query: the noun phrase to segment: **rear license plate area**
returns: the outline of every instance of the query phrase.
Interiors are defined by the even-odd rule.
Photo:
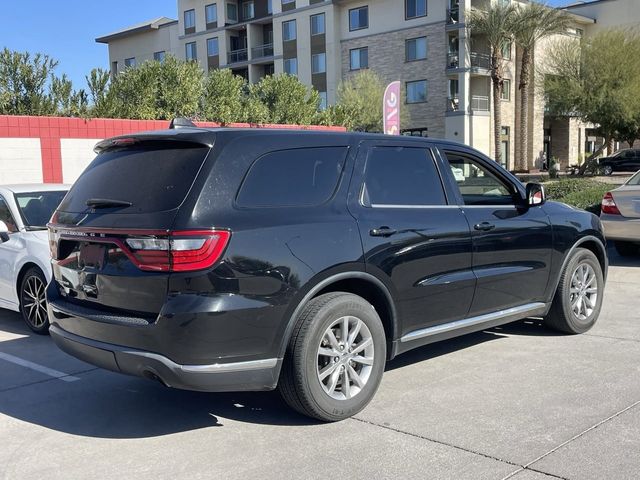
[[[80,246],[78,258],[78,265],[81,269],[87,267],[97,269],[103,269],[106,263],[107,250],[106,245],[87,243],[82,243]]]

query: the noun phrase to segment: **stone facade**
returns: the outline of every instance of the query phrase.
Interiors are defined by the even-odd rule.
[[[347,78],[358,71],[350,71],[350,49],[368,47],[368,67],[377,73],[385,83],[400,79],[404,92],[407,81],[427,80],[427,102],[412,104],[403,104],[409,115],[409,127],[414,128],[427,128],[429,136],[441,138],[445,136],[445,116],[447,92],[447,79],[445,72],[447,45],[444,31],[444,21],[425,26],[345,40],[341,41],[342,78]],[[410,39],[427,36],[427,59],[406,62],[405,53],[405,40]]]

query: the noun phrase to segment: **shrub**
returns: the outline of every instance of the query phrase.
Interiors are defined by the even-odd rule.
[[[545,189],[548,199],[559,201],[578,208],[584,209],[598,215],[600,214],[600,206],[602,198],[606,192],[610,190],[611,185],[593,180],[579,178],[581,179],[565,179],[557,181],[549,182],[545,185]]]

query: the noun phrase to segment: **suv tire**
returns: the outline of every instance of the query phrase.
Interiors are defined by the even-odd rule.
[[[552,329],[571,334],[579,334],[588,331],[595,323],[601,311],[604,286],[604,280],[601,266],[597,258],[590,250],[578,247],[563,270],[549,313],[545,319],[545,324]]]
[[[634,243],[630,242],[622,241],[615,241],[614,243],[615,249],[620,256],[626,257],[635,255],[639,253],[640,249],[638,245]]]
[[[46,302],[45,292],[47,283],[44,275],[40,269],[36,267],[31,267],[25,273],[20,283],[19,297],[20,305],[20,312],[24,321],[33,332],[44,335],[48,334],[49,324]]]
[[[279,384],[280,393],[288,405],[302,414],[324,421],[339,421],[360,412],[372,399],[381,381],[386,361],[386,341],[385,332],[380,318],[372,305],[359,296],[342,292],[333,292],[316,297],[305,306],[298,318],[287,349]],[[347,333],[345,341],[345,326]]]
[[[605,176],[609,176],[612,175],[613,171],[613,167],[610,165],[604,165],[603,170],[603,172]]]

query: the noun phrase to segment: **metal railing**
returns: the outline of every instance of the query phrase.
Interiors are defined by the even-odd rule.
[[[487,54],[475,52],[470,52],[470,61],[471,67],[478,68],[487,69],[491,69],[491,55]]]
[[[459,97],[458,95],[454,95],[447,98],[446,109],[446,111],[450,112],[454,112],[459,110],[460,103],[459,101]]]
[[[268,43],[270,44],[265,44],[254,47],[251,50],[252,59],[256,59],[261,58],[273,56],[274,54],[273,43]]]
[[[489,111],[489,96],[472,95],[471,97],[470,110],[473,111]]]
[[[460,7],[457,6],[447,9],[447,24],[457,24],[459,21],[460,16],[459,13],[459,8]]]
[[[228,52],[228,64],[243,62],[248,60],[248,51],[245,47],[245,49],[241,49]]]
[[[459,66],[459,52],[450,52],[448,53],[447,54],[447,64],[446,68],[458,68]]]

